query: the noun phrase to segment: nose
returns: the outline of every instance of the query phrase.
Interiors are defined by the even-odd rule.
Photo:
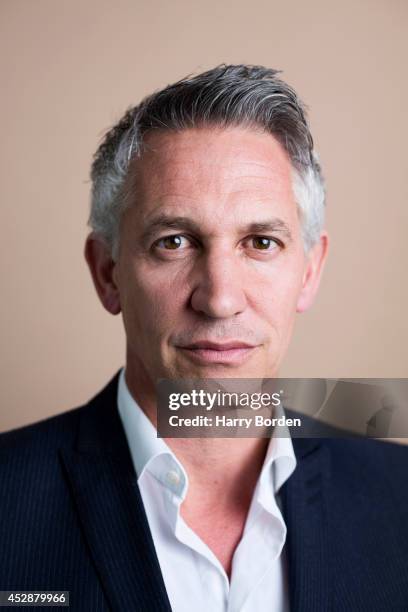
[[[247,301],[244,289],[244,271],[238,256],[234,253],[219,249],[203,256],[197,264],[200,268],[197,272],[197,281],[191,296],[191,305],[194,310],[209,317],[221,319],[232,317],[241,313],[245,310]]]

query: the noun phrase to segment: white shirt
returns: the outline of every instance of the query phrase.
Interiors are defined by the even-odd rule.
[[[185,522],[180,513],[180,507],[187,494],[189,484],[185,469],[162,438],[157,438],[157,430],[129,393],[122,368],[118,388],[118,409],[125,431],[138,480],[140,490],[170,603],[174,612],[267,612],[289,612],[289,605],[284,550],[286,538],[286,526],[277,502],[277,494],[280,488],[297,467],[291,437],[272,437],[269,444],[263,466],[254,492],[242,537],[234,553],[230,581],[221,563],[211,550]]]

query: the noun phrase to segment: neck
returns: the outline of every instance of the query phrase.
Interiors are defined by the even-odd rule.
[[[218,507],[227,509],[232,506],[248,510],[249,505],[265,456],[268,440],[252,438],[242,439],[205,439],[195,438],[191,439],[169,438],[165,441],[173,451],[185,468],[189,478],[189,497],[185,504],[193,506],[200,500],[200,506],[213,507],[215,502]]]
[[[164,438],[165,441],[186,470],[190,483],[187,503],[196,498],[202,498],[205,493],[206,503],[210,504],[216,499],[218,505],[222,502],[233,504],[239,499],[244,503],[250,500],[264,460],[269,439],[265,438]],[[157,418],[156,399],[154,387],[146,375],[137,375],[128,364],[126,370],[126,382],[131,394],[157,429]]]

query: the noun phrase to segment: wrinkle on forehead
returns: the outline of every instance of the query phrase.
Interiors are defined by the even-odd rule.
[[[134,161],[127,193],[132,200],[136,197],[140,201],[169,198],[184,199],[191,201],[205,199],[206,196],[234,196],[267,198],[269,193],[273,199],[292,199],[291,162],[286,152],[277,140],[270,134],[247,129],[234,127],[225,129],[217,128],[195,128],[178,132],[158,132],[149,134],[146,138],[147,150],[140,159]]]

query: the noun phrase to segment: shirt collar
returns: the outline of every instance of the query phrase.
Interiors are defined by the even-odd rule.
[[[135,469],[139,480],[147,469],[167,488],[184,499],[188,486],[188,477],[182,465],[162,438],[158,438],[156,429],[152,423],[130,393],[125,378],[125,368],[120,373],[117,398],[118,409],[127,439]],[[278,437],[276,429],[269,443],[260,476],[257,489],[260,496],[269,507],[269,497],[276,494],[284,483],[292,474],[296,466],[296,459],[291,438],[288,431],[283,437],[282,430]]]
[[[293,447],[293,445],[288,428],[285,426],[281,427],[276,427],[273,432],[267,451],[261,473],[261,482],[264,478],[271,466],[273,467],[273,482],[274,494],[278,493],[280,489],[296,468],[297,462]],[[283,407],[279,406],[276,410],[274,416],[278,417],[284,415]]]
[[[169,447],[162,438],[157,437],[157,430],[130,393],[125,378],[125,367],[120,372],[117,397],[118,409],[125,432],[136,473],[139,481],[148,469],[164,486],[175,494],[184,498],[188,484],[188,477],[183,467]]]

